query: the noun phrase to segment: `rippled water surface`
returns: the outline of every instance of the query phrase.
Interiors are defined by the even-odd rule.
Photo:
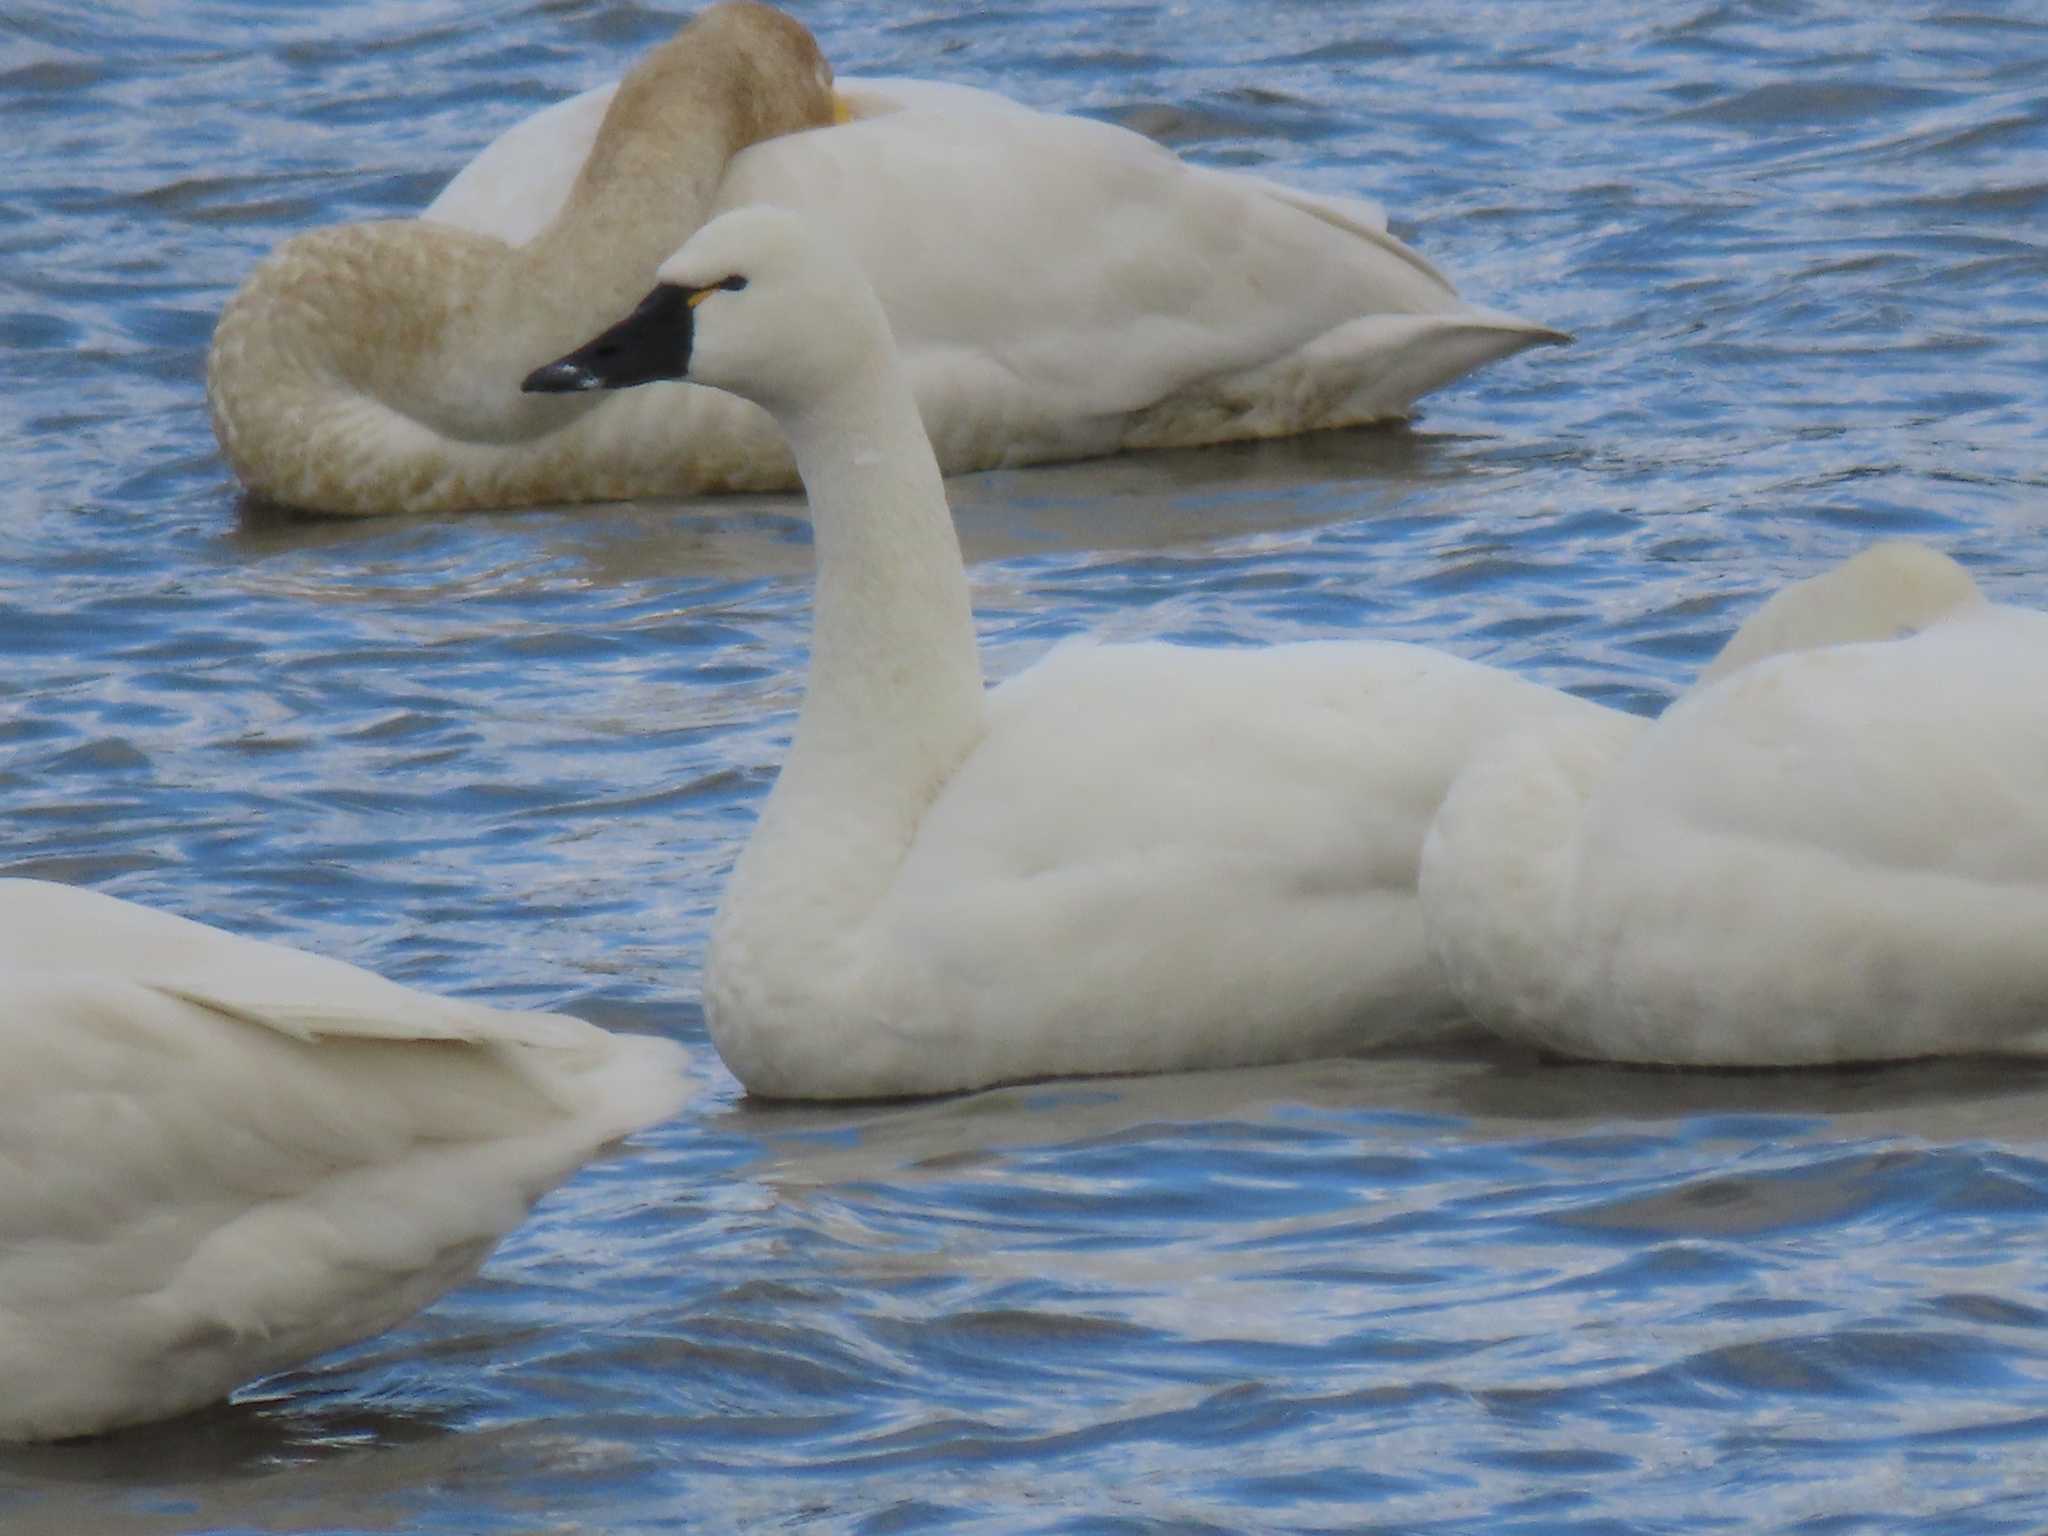
[[[688,1042],[710,1085],[696,1108],[552,1197],[474,1282],[393,1335],[249,1390],[235,1406],[102,1442],[0,1453],[0,1530],[22,1532],[349,1531],[2033,1531],[2048,1527],[2048,1076],[1990,1063],[1817,1075],[1662,1075],[1549,1065],[1463,1043],[1417,1057],[1125,1083],[1050,1084],[919,1105],[770,1110],[745,1102],[708,1047],[695,994],[706,915],[781,751],[803,659],[808,537],[788,499],[350,524],[299,524],[245,513],[209,436],[198,379],[214,313],[261,251],[315,223],[415,211],[486,138],[540,104],[612,75],[674,19],[623,0],[30,4],[0,14],[0,432],[1,870],[78,881],[465,995],[567,1010]],[[1480,3],[896,6],[850,0],[801,7],[841,69],[953,78],[1132,124],[1197,157],[1372,197],[1473,296],[1573,330],[1578,344],[1502,364],[1431,400],[1413,428],[972,478],[954,485],[994,674],[1078,629],[1238,642],[1367,632],[1429,641],[1644,711],[1669,698],[1761,593],[1890,532],[1938,541],[2002,598],[2048,604],[2048,18],[2033,5]]]

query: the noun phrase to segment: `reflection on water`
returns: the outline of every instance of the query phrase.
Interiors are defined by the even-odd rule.
[[[462,993],[681,1037],[718,1087],[691,1112],[553,1196],[475,1281],[392,1335],[257,1386],[239,1403],[107,1441],[0,1452],[0,1530],[16,1533],[713,1531],[2032,1530],[2048,1525],[2042,1069],[1980,1061],[1833,1073],[1672,1073],[1560,1063],[1462,1038],[1419,1053],[1262,1071],[1023,1087],[931,1103],[772,1108],[742,1102],[705,1041],[695,971],[718,885],[781,756],[807,645],[808,526],[791,497],[354,523],[290,520],[243,504],[212,447],[198,379],[212,316],[259,253],[310,224],[416,210],[472,149],[531,107],[611,74],[672,19],[615,1],[301,8],[229,0],[122,11],[31,3],[0,18],[0,94],[18,139],[0,212],[4,578],[0,578],[0,870],[78,881]],[[1434,396],[1413,426],[963,478],[952,485],[993,676],[1076,630],[1232,644],[1369,632],[1449,647],[1645,712],[1662,706],[1761,594],[1885,533],[1936,539],[2002,598],[2048,605],[2043,398],[2048,25],[2018,4],[1910,16],[1859,6],[1280,6],[1251,28],[1226,4],[923,10],[831,0],[804,11],[843,70],[943,76],[1132,123],[1192,155],[1373,198],[1471,293],[1577,334]]]
[[[1453,477],[1453,469],[1436,467],[1449,440],[1399,424],[1197,450],[1177,450],[959,477],[949,483],[964,555],[972,563],[1085,552],[1110,555],[1160,549],[1208,550],[1219,542],[1321,527],[1331,520],[1333,501],[1361,518],[1393,509],[1420,484]],[[811,561],[804,501],[796,495],[753,495],[610,504],[600,516],[587,507],[466,515],[464,526],[502,527],[541,547],[551,575],[572,568],[593,586],[762,575],[807,580]],[[420,543],[431,543],[447,520],[428,516],[370,520],[311,518],[244,496],[237,498],[233,545],[253,563],[286,551],[385,551],[400,571],[415,567]],[[342,598],[361,594],[362,584],[352,576]]]

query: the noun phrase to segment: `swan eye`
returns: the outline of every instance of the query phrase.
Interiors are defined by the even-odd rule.
[[[712,293],[722,291],[736,292],[745,289],[748,285],[748,279],[741,275],[733,274],[716,283],[690,290],[686,302],[689,308],[694,309],[699,305]]]

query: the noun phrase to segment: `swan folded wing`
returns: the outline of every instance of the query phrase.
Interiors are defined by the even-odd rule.
[[[603,1144],[671,1112],[690,1091],[681,1048],[664,1039],[610,1035],[567,1019],[586,1039],[574,1052],[527,1046],[503,1037],[359,1032],[311,1039],[138,982],[68,973],[16,973],[0,1033],[10,1067],[0,1101],[0,1257],[35,1239],[81,1239],[124,1224],[208,1230],[243,1206],[347,1196],[355,1181],[424,1157],[474,1157],[476,1174],[504,1174],[503,1198],[530,1201]],[[423,1208],[452,1209],[433,1189],[422,1187],[403,1196]]]
[[[1070,643],[992,696],[988,739],[935,803],[871,932],[905,970],[901,992],[920,1001],[882,1020],[897,1036],[949,1041],[947,1050],[1014,1050],[1020,1067],[984,1074],[1014,1077],[1049,1059],[1075,1071],[1166,1070],[1363,1049],[1438,1021],[1452,1007],[1431,974],[1414,895],[1420,842],[1451,775],[1478,737],[1561,699],[1538,686],[1417,647],[1308,644],[1242,651]],[[1043,955],[1036,994],[1020,995],[1017,955]],[[1280,1027],[1297,1035],[1291,1048],[1274,1044]]]
[[[735,157],[719,196],[720,209],[764,201],[797,208],[844,239],[875,284],[915,376],[925,349],[980,358],[992,376],[1008,372],[1023,392],[1060,402],[1073,415],[1137,411],[1196,382],[1283,358],[1360,315],[1383,312],[1416,315],[1468,310],[1430,265],[1339,202],[1274,188],[1253,178],[1191,166],[1139,135],[1091,120],[1006,109],[965,114],[910,106],[893,114],[752,146]],[[1529,341],[1556,335],[1514,320]]]
[[[1239,437],[1273,437],[1329,426],[1387,420],[1405,415],[1418,398],[1478,368],[1544,341],[1563,341],[1565,337],[1507,316],[1477,309],[1445,314],[1378,314],[1361,316],[1320,335],[1301,348],[1260,366],[1193,383],[1133,418],[1116,446],[1143,449]]]
[[[427,993],[387,981],[343,963],[297,954],[294,960],[313,964],[249,964],[228,976],[160,976],[145,981],[165,995],[311,1043],[325,1039],[444,1041],[567,1050],[589,1049],[600,1039],[589,1026],[562,1014],[500,1009]]]
[[[0,880],[0,967],[13,974],[66,974],[128,981],[183,1001],[305,1041],[334,1036],[392,1040],[419,1039],[573,1048],[607,1037],[580,1021],[554,1014],[497,1009],[404,987],[357,966],[276,943],[244,936],[83,888],[35,880]]]
[[[32,977],[49,986],[125,986],[311,1047],[324,1041],[488,1047],[532,1079],[561,1107],[601,1112],[606,1094],[619,1095],[615,1135],[668,1113],[685,1098],[681,1049],[668,1041],[617,1036],[563,1014],[502,1009],[410,988],[344,962],[222,929],[78,887],[36,880],[0,880],[0,971],[22,986]],[[662,1055],[662,1065],[629,1092],[630,1074],[614,1073],[611,1062],[640,1051]]]
[[[578,1122],[589,1145],[617,1138],[670,1115],[688,1098],[690,1083],[680,1046],[654,1037],[619,1036],[563,1014],[502,1009],[407,988],[350,965],[255,941],[239,941],[275,953],[259,956],[240,950],[233,971],[147,978],[143,983],[165,996],[312,1046],[381,1044],[484,1050],[546,1100],[554,1114]]]

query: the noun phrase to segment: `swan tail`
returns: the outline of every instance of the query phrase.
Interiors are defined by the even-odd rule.
[[[491,1049],[567,1117],[589,1121],[588,1133],[578,1136],[592,1148],[671,1115],[692,1095],[693,1082],[682,1047],[658,1037],[618,1035],[563,1014],[497,1008],[416,991],[334,962],[347,994],[314,999],[263,990],[241,979],[207,982],[157,982],[155,989],[170,998],[313,1045],[331,1041],[465,1045]]]
[[[214,979],[158,978],[147,983],[166,996],[309,1043],[330,1039],[457,1042],[562,1049],[579,1048],[591,1027],[562,1014],[502,1009],[421,992],[332,961],[344,984],[328,995],[315,997],[265,987],[261,976]]]
[[[1470,306],[1444,314],[1363,316],[1327,334],[1304,350],[1335,385],[1350,384],[1345,398],[1334,413],[1356,422],[1405,417],[1419,397],[1441,388],[1479,368],[1536,346],[1569,344],[1571,335],[1497,310]]]
[[[1372,314],[1348,321],[1284,357],[1256,368],[1212,379],[1179,392],[1139,415],[1123,438],[1122,447],[1137,449],[1288,435],[1406,418],[1417,399],[1489,363],[1534,346],[1569,342],[1568,334],[1496,311],[1470,306],[1442,314]]]

